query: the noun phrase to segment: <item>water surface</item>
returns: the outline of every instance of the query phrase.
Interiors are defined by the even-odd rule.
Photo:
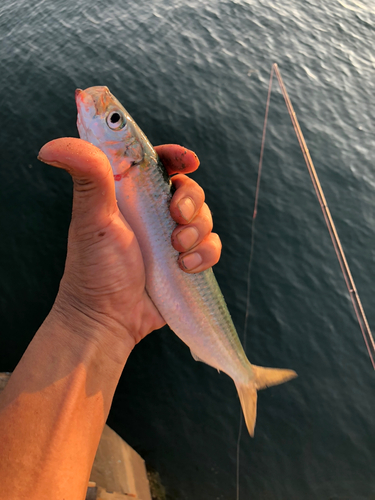
[[[68,174],[37,162],[38,149],[50,139],[76,134],[74,89],[106,84],[139,123],[153,144],[178,143],[195,150],[202,165],[193,177],[204,187],[217,230],[223,242],[223,256],[215,271],[242,339],[252,212],[269,74],[273,61],[278,63],[297,113],[371,326],[375,325],[373,298],[375,209],[374,204],[374,73],[375,9],[370,1],[256,1],[234,0],[188,1],[96,1],[5,0],[0,7],[0,58],[1,112],[0,158],[2,326],[0,337],[0,371],[12,370],[53,303],[63,270],[71,208],[71,182]],[[300,374],[296,381],[260,393],[255,440],[243,434],[240,457],[241,499],[268,500],[374,500],[374,376],[318,204],[281,95],[275,84],[271,102],[255,240],[249,325],[246,348],[250,360],[258,365],[293,368]],[[108,423],[142,455],[149,466],[158,469],[170,499],[235,499],[236,487],[236,444],[239,421],[239,402],[232,380],[209,367],[193,361],[187,348],[166,328],[149,336],[134,350],[121,378]]]

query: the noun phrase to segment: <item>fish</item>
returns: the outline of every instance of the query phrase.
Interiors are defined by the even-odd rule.
[[[176,225],[170,214],[169,207],[173,192],[173,187],[166,170],[148,139],[127,111],[105,86],[95,86],[84,90],[76,89],[77,127],[81,138],[95,145],[105,153],[111,165],[114,177],[116,196],[119,209],[131,227],[139,243],[145,265],[147,293],[170,328],[190,349],[194,359],[205,363],[230,376],[235,383],[249,434],[254,437],[257,406],[257,390],[285,382],[297,376],[294,370],[262,367],[251,364],[244,351],[212,268],[196,274],[187,274],[178,265],[179,253],[171,246],[171,235]]]

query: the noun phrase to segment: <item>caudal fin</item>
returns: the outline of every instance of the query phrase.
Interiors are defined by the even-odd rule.
[[[253,438],[256,419],[257,403],[257,390],[263,389],[275,385],[277,385],[297,377],[297,373],[292,370],[283,369],[267,368],[252,365],[254,376],[254,378],[246,385],[235,382],[239,396],[246,424],[249,433]]]

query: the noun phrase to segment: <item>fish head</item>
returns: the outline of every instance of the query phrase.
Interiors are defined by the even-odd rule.
[[[75,94],[77,109],[77,127],[81,138],[100,148],[107,156],[111,164],[114,175],[124,175],[132,166],[141,164],[148,149],[154,150],[147,139],[129,114],[121,104],[111,93],[106,86],[97,86],[83,90],[77,89]]]

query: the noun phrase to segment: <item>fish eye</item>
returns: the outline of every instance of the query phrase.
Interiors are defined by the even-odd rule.
[[[123,128],[126,122],[124,115],[119,111],[113,111],[108,114],[108,115],[106,119],[108,127],[113,130],[119,130]]]

